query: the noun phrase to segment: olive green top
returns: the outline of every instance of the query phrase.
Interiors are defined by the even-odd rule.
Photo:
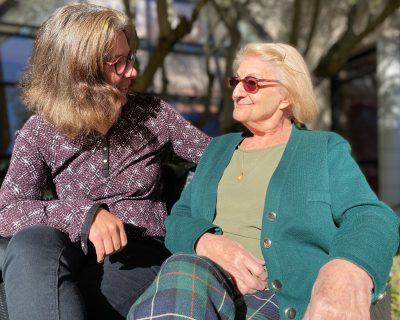
[[[276,168],[283,154],[286,143],[265,148],[253,150],[244,150],[236,149],[229,164],[226,168],[218,186],[216,216],[214,223],[220,226],[224,233],[240,243],[247,249],[256,256],[263,259],[260,243],[260,234],[262,222],[262,215],[265,203],[265,197],[268,185],[272,175]]]

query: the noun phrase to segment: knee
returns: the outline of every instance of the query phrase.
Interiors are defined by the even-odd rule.
[[[4,264],[4,271],[11,264],[9,263],[33,267],[37,261],[53,259],[51,258],[58,259],[61,252],[69,240],[67,236],[61,232],[51,227],[44,225],[37,225],[29,227],[23,229],[14,235],[10,240],[7,246]]]
[[[204,272],[214,274],[214,275],[219,273],[224,272],[221,268],[206,257],[200,256],[193,254],[189,254],[179,253],[171,256],[165,261],[161,268],[161,273],[176,272],[188,273],[199,272]]]
[[[162,268],[164,269],[179,270],[184,267],[187,266],[192,266],[198,264],[202,264],[203,259],[207,259],[206,258],[195,255],[196,254],[177,253],[172,255],[168,258],[167,258],[163,264]]]

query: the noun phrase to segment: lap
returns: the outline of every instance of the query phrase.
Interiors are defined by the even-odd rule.
[[[23,229],[10,238],[2,238],[3,245],[2,246],[4,256],[4,263],[1,268],[6,270],[9,264],[13,269],[19,266],[23,267],[29,265],[29,269],[34,273],[38,269],[42,269],[45,264],[58,265],[60,261],[70,266],[73,271],[77,272],[78,268],[76,266],[82,262],[83,254],[78,243],[72,243],[67,235],[60,231],[51,227],[44,225],[35,225]]]
[[[30,279],[31,287],[40,290],[41,284],[49,283],[47,278],[54,275],[53,269],[63,265],[63,274],[58,276],[75,284],[83,296],[89,312],[89,319],[124,319],[130,307],[140,294],[150,285],[157,273],[161,264],[170,254],[161,240],[151,238],[133,238],[128,236],[128,244],[122,251],[107,257],[103,263],[97,263],[95,251],[91,245],[88,255],[84,255],[79,243],[72,243],[67,235],[53,228],[43,225],[38,225],[23,229],[10,239],[0,238],[0,244],[6,244],[0,247],[0,259],[3,251],[8,269],[8,276],[7,280],[15,282],[17,276],[19,280],[21,276],[19,270],[24,270],[24,276]],[[31,268],[26,268],[27,264]]]
[[[148,317],[160,317],[168,315],[171,319],[185,317],[212,319],[243,319],[250,316],[254,319],[279,319],[279,311],[275,295],[269,291],[260,291],[253,295],[240,296],[236,290],[232,278],[220,267],[207,258],[188,254],[175,254],[165,261],[153,283],[136,302],[129,313],[128,319]]]
[[[88,261],[84,266],[79,276],[79,287],[88,305],[90,318],[99,319],[114,319],[125,318],[131,306],[142,292],[149,286],[157,274],[162,263],[169,255],[162,241],[151,238],[128,238],[128,244],[122,251],[107,257],[102,264],[97,263],[95,253],[92,248],[88,255]],[[98,308],[102,304],[109,308]],[[106,316],[103,314],[109,312]]]

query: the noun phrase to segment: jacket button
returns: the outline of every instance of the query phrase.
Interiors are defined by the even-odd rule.
[[[282,287],[282,283],[278,280],[274,280],[273,279],[272,284],[273,289],[278,290],[280,290]]]
[[[268,215],[268,219],[272,222],[276,220],[277,214],[274,212],[269,212]]]
[[[386,291],[378,295],[377,300],[377,302],[381,301],[384,297],[385,299],[386,293]]]
[[[269,238],[265,238],[263,241],[264,248],[268,248],[267,249],[271,247],[272,246],[272,242]]]
[[[284,313],[286,318],[290,319],[294,319],[296,316],[296,312],[295,308],[291,307],[289,307],[285,309]]]

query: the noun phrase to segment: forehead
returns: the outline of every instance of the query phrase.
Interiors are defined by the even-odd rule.
[[[126,55],[129,53],[130,49],[125,33],[123,31],[119,31],[117,34],[113,44],[110,51],[110,55],[113,56]]]
[[[252,56],[247,57],[243,57],[239,65],[236,73],[240,78],[247,76],[268,77],[270,78],[277,75],[277,67],[271,62],[265,61],[260,57]]]

